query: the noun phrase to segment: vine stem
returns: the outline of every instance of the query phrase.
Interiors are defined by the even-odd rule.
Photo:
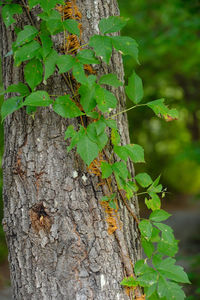
[[[138,107],[145,106],[148,104],[138,104],[140,105],[136,105],[124,110],[117,113],[109,117],[108,119],[110,119],[119,115],[123,113],[127,113],[126,112]]]

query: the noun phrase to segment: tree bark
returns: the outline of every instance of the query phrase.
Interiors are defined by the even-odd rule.
[[[119,203],[119,226],[114,234],[107,234],[106,214],[100,202],[104,192],[97,176],[89,174],[86,168],[74,150],[67,154],[64,133],[69,124],[78,125],[76,120],[64,120],[48,108],[39,108],[34,119],[22,109],[9,116],[4,123],[5,135],[5,147],[3,164],[4,186],[3,194],[4,204],[4,219],[3,223],[8,245],[13,298],[19,300],[58,299],[73,300],[124,300],[131,299],[120,285],[121,280],[133,272],[132,264],[141,257],[141,253],[138,228],[134,220],[122,203]],[[83,43],[87,43],[89,37],[93,34],[98,32],[98,23],[101,18],[120,14],[115,0],[77,0],[76,3],[82,15]],[[4,57],[11,49],[11,44],[15,40],[15,36],[12,25],[7,31],[2,21],[0,29],[3,78],[5,88],[12,83],[23,82],[23,65],[19,68],[14,67],[12,56]],[[120,54],[113,52],[110,67],[102,64],[98,73],[116,72],[119,79],[123,80],[123,68]],[[56,75],[48,80],[46,87],[49,93],[62,94],[66,91],[65,81]],[[120,131],[122,144],[129,143],[128,125],[126,114],[121,114],[117,118]],[[119,101],[118,111],[125,107],[125,98],[124,91],[121,87],[114,91]],[[17,20],[17,27],[30,23],[25,12]],[[137,199],[133,199],[128,203],[137,216],[139,215]],[[130,170],[133,174],[133,169],[130,163]]]

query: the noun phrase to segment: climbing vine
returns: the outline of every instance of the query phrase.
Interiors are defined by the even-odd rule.
[[[2,7],[2,16],[7,28],[15,22],[15,15],[20,14],[25,10],[30,23],[22,29],[16,28],[15,31],[17,38],[7,56],[13,55],[15,64],[18,68],[24,62],[24,75],[25,83],[12,84],[2,93],[15,95],[6,99],[1,108],[2,121],[9,115],[25,106],[26,112],[34,118],[37,107],[51,107],[53,111],[64,118],[79,118],[79,128],[69,125],[65,133],[65,139],[70,141],[67,151],[72,150],[75,146],[77,152],[88,167],[88,172],[97,176],[105,194],[101,200],[101,204],[105,211],[109,234],[114,234],[119,227],[120,221],[118,211],[118,203],[121,201],[135,221],[140,231],[142,247],[147,258],[137,261],[134,267],[134,273],[123,279],[121,284],[135,291],[135,299],[163,299],[184,299],[185,295],[179,283],[189,283],[188,278],[182,267],[176,265],[174,257],[178,250],[178,242],[174,236],[172,228],[162,222],[169,218],[170,214],[161,209],[161,199],[165,197],[165,190],[159,182],[160,176],[154,180],[146,173],[140,173],[132,177],[127,166],[128,162],[139,163],[144,163],[144,149],[139,145],[135,144],[121,145],[116,119],[118,115],[141,106],[149,108],[158,116],[169,122],[177,118],[177,111],[166,106],[163,98],[145,103],[140,103],[143,99],[143,86],[141,78],[133,71],[124,90],[128,97],[133,103],[133,107],[116,113],[117,100],[114,94],[104,87],[109,86],[116,88],[123,87],[124,83],[118,79],[116,74],[106,74],[100,77],[96,75],[95,66],[103,62],[109,65],[113,49],[124,55],[130,55],[138,64],[138,46],[135,40],[129,37],[110,34],[120,31],[125,26],[127,21],[121,17],[115,16],[102,19],[99,23],[100,34],[92,36],[87,44],[82,44],[82,33],[81,14],[76,5],[75,1],[51,0],[32,0],[15,3],[11,0],[6,0],[1,3]],[[49,95],[47,91],[41,89],[41,83],[46,84],[49,77],[56,73],[61,75],[70,90],[70,93],[61,95]],[[139,220],[129,205],[129,199],[143,194],[145,197],[145,203],[148,209],[152,210],[149,219]],[[58,34],[63,35],[63,44],[56,47],[51,36]],[[37,26],[34,25],[30,12],[37,4]],[[138,287],[143,288],[144,294],[138,293]]]

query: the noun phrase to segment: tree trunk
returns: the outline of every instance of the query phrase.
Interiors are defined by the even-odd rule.
[[[13,298],[19,300],[39,299],[92,300],[120,300],[131,299],[120,284],[121,280],[133,272],[132,265],[141,255],[139,235],[136,223],[125,207],[119,203],[119,208],[120,219],[118,228],[112,235],[107,232],[106,214],[100,200],[104,193],[98,177],[89,173],[79,157],[74,150],[67,154],[64,133],[69,124],[76,124],[77,121],[64,120],[48,108],[39,108],[34,119],[22,109],[9,116],[4,123],[5,133],[5,148],[3,165],[4,183],[3,197],[4,201],[4,228],[8,244]],[[82,15],[83,43],[87,43],[89,36],[98,32],[98,23],[101,18],[120,14],[115,0],[77,0],[76,4]],[[13,26],[6,30],[1,20],[0,30],[3,77],[5,88],[9,85],[23,80],[23,66],[16,69],[13,65],[13,57],[4,57],[11,49],[11,45],[15,38]],[[98,73],[116,72],[119,79],[123,80],[123,68],[120,54],[114,53],[109,67],[102,64]],[[65,81],[56,75],[47,81],[47,91],[54,94],[63,94],[66,90]],[[121,113],[117,119],[121,136],[122,144],[129,143],[127,116]],[[122,109],[126,103],[123,88],[119,87],[115,92],[119,102],[118,110]],[[18,18],[17,27],[30,23],[25,12]],[[134,212],[138,215],[138,208],[137,199],[132,199],[129,204]],[[133,173],[131,165],[129,170]]]

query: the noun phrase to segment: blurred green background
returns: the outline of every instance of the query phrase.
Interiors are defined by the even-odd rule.
[[[152,111],[147,108],[139,108],[128,112],[131,141],[142,145],[145,150],[146,165],[136,166],[137,171],[145,171],[154,178],[161,174],[161,181],[168,191],[164,206],[170,210],[190,209],[198,207],[200,196],[200,101],[199,97],[200,61],[200,0],[170,0],[166,1],[158,0],[119,0],[121,15],[129,18],[128,24],[121,33],[133,37],[139,43],[139,55],[140,65],[136,65],[131,57],[125,57],[124,61],[125,65],[126,80],[134,68],[143,81],[145,94],[144,102],[150,101],[161,98],[166,98],[168,105],[177,108],[179,112],[179,120],[171,122],[166,122],[153,116]],[[189,258],[189,273],[193,286],[187,299],[200,299],[200,280],[198,267],[200,260],[199,256],[193,254],[193,258]],[[2,228],[0,226],[0,263],[4,261],[7,254]],[[2,157],[3,147],[3,128],[0,124],[0,162]],[[2,219],[2,199],[0,209],[0,216]],[[2,176],[0,182],[0,194],[2,189]],[[200,246],[200,235],[196,240]],[[128,101],[127,105],[132,106]]]

